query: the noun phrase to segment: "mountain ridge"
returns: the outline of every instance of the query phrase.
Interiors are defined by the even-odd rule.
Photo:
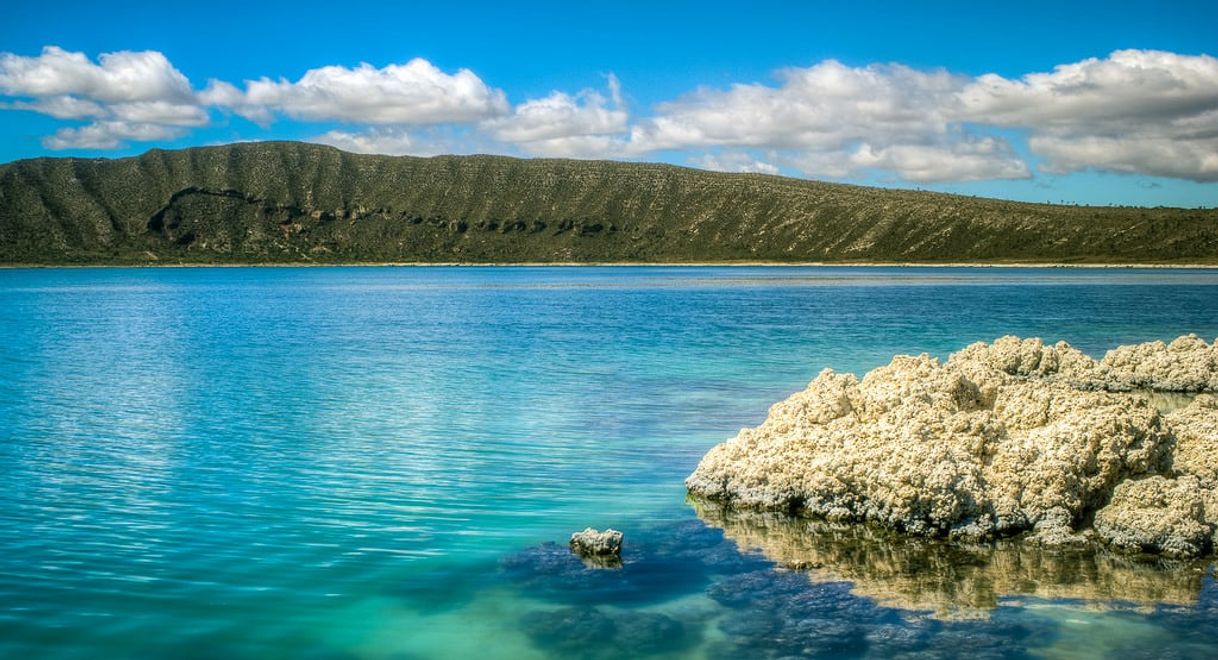
[[[394,157],[353,154],[327,146],[294,142],[262,142],[154,151],[123,159],[39,158],[0,164],[0,263],[40,265],[310,263],[715,263],[719,262],[830,263],[911,263],[1218,264],[1218,209],[1064,206],[819,182],[771,175],[710,172],[665,164],[475,156]]]

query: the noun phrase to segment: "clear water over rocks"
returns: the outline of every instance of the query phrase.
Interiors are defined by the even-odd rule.
[[[729,519],[686,499],[682,481],[710,447],[763,420],[771,403],[803,388],[824,366],[862,374],[902,353],[946,355],[972,342],[1010,334],[1065,340],[1094,357],[1115,346],[1196,333],[1210,341],[1218,334],[1218,273],[1213,271],[905,268],[638,268],[290,268],[1,270],[0,290],[0,654],[9,657],[589,657],[928,657],[1213,656],[1218,650],[1218,590],[1208,563],[1140,564],[1126,557],[1073,558],[953,545],[903,547],[828,529],[789,529],[783,522]],[[565,545],[571,533],[589,526],[625,532],[620,569],[588,568]]]

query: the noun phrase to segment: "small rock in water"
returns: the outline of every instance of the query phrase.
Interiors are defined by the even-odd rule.
[[[623,536],[621,532],[611,529],[606,529],[603,533],[590,527],[581,532],[573,533],[569,543],[572,550],[582,558],[595,558],[620,557]]]

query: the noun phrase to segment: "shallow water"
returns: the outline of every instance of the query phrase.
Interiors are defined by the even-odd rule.
[[[2,270],[0,278],[0,655],[53,657],[145,656],[500,657],[778,657],[792,654],[1092,657],[1096,654],[1199,657],[1218,655],[1218,588],[1204,566],[1131,567],[1117,560],[1090,563],[953,549],[906,553],[852,539],[825,546],[812,535],[813,561],[791,561],[749,527],[715,518],[685,502],[681,482],[707,448],[764,417],[769,404],[804,386],[823,367],[862,372],[907,351],[940,354],[1007,333],[1066,340],[1095,356],[1121,343],[1218,333],[1218,271],[911,268],[647,268],[423,268]],[[552,543],[587,525],[618,527],[628,534],[624,568],[592,572]],[[911,591],[932,600],[892,598]]]

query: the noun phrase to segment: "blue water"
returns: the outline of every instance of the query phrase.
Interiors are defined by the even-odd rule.
[[[0,270],[0,657],[621,657],[728,657],[818,653],[839,656],[952,653],[1086,657],[1108,649],[1095,640],[1115,638],[1112,654],[1173,652],[1191,658],[1218,652],[1218,595],[1203,566],[1182,582],[1166,577],[1173,598],[1128,594],[1129,608],[1098,588],[1005,594],[967,620],[927,614],[926,603],[886,600],[848,578],[860,569],[781,571],[774,552],[742,542],[743,531],[698,518],[681,484],[708,447],[763,419],[770,404],[801,388],[823,367],[862,372],[905,352],[945,355],[969,343],[1011,334],[1066,340],[1095,356],[1121,343],[1218,333],[1218,271],[913,268],[268,268]],[[625,530],[627,566],[615,571],[590,570],[550,543],[588,525]]]

